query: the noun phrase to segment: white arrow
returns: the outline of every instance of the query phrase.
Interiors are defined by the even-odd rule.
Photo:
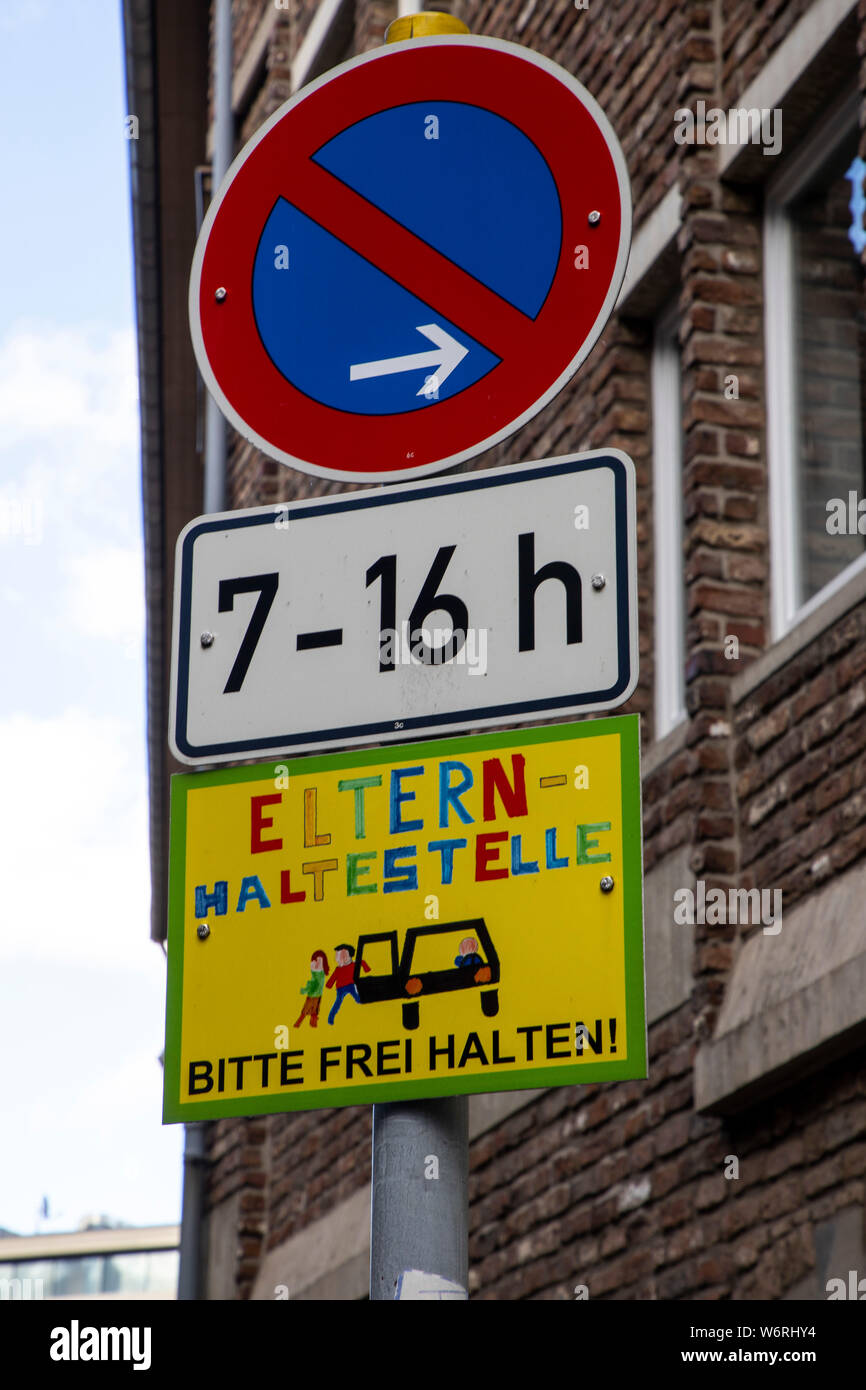
[[[434,368],[435,375],[428,377],[415,395],[434,395],[467,354],[468,350],[437,324],[421,325],[416,329],[436,344],[436,350],[358,364],[350,365],[350,380],[357,380],[412,370]]]

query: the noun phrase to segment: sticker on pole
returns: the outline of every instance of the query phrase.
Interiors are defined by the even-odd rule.
[[[270,456],[306,472],[344,480],[392,480],[432,473],[475,455],[519,428],[564,386],[595,343],[614,305],[625,271],[631,228],[630,194],[623,156],[607,120],[589,94],[564,69],[522,47],[498,40],[452,35],[394,44],[347,62],[301,91],[276,112],[236,158],[205,218],[193,261],[189,303],[193,344],[205,382],[231,424]]]
[[[628,717],[181,775],[172,778],[168,986],[164,1116],[170,1122],[646,1076],[638,716]]]

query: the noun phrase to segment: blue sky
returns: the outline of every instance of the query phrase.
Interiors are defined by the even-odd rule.
[[[182,1128],[160,1125],[165,966],[162,950],[150,941],[144,686],[142,532],[125,88],[119,0],[79,0],[63,6],[43,0],[0,0],[0,128],[3,132],[4,215],[0,220],[0,623],[4,660],[0,669],[0,855],[5,896],[0,924],[1,1068],[4,1143],[0,1148],[0,1226],[18,1232],[73,1229],[89,1214],[141,1225],[179,1220]],[[38,1217],[42,1196],[50,1200],[49,1220]]]

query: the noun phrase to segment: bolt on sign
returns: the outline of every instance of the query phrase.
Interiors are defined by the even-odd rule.
[[[624,717],[174,776],[172,783],[168,989],[164,1119],[170,1122],[646,1076],[638,717]]]

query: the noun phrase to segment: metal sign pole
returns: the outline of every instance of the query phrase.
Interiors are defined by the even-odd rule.
[[[468,1297],[468,1098],[464,1096],[426,1101],[373,1105],[370,1300],[464,1299]],[[385,42],[449,32],[469,32],[464,25],[447,14],[403,15],[389,27]]]
[[[372,1215],[370,1300],[405,1300],[464,1299],[468,1297],[468,1097],[464,1097],[373,1105]]]

